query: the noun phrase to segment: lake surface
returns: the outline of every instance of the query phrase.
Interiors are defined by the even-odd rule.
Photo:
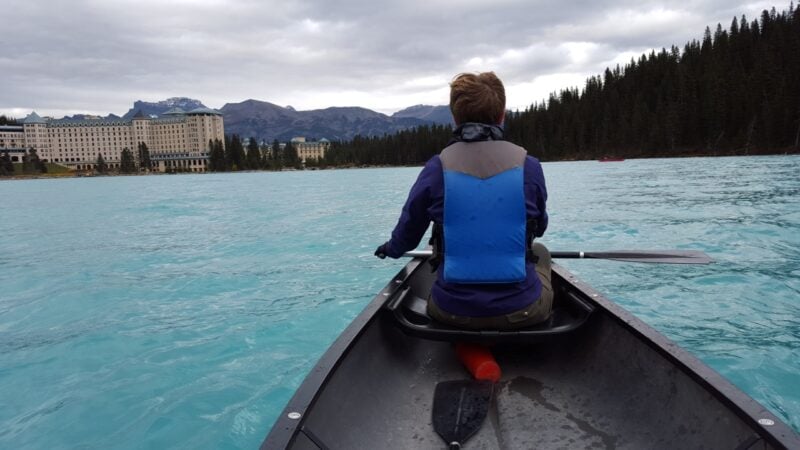
[[[256,448],[297,387],[325,349],[403,264],[402,260],[376,260],[373,249],[387,239],[419,168],[294,172],[0,181],[0,448]],[[702,249],[717,261],[709,266],[678,266],[597,261],[561,261],[575,273],[704,361],[800,431],[800,156],[772,157],[660,159],[604,163],[591,161],[544,164],[549,190],[550,229],[541,241],[554,250],[657,249]]]

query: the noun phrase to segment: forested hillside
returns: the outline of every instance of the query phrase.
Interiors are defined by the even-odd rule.
[[[604,74],[589,78],[582,89],[568,89],[552,94],[546,102],[532,105],[527,110],[509,113],[506,122],[507,137],[543,160],[592,159],[606,156],[629,157],[752,154],[759,153],[798,152],[800,142],[800,9],[792,5],[787,12],[764,11],[759,19],[750,22],[744,17],[734,18],[727,30],[718,24],[715,31],[707,28],[701,41],[694,40],[680,49],[675,46],[645,55],[622,67],[608,68]],[[434,125],[379,138],[359,138],[335,145],[329,155],[329,164],[420,164],[438,152],[449,138],[448,128]]]
[[[325,164],[338,166],[347,165],[417,165],[423,163],[440,151],[449,140],[452,134],[452,127],[448,125],[433,125],[419,127],[380,137],[366,137],[356,136],[352,141],[344,142],[333,142],[331,148],[326,154]]]

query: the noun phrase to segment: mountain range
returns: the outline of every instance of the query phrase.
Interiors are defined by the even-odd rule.
[[[224,114],[225,134],[236,134],[244,138],[254,137],[260,141],[270,142],[276,139],[282,142],[287,141],[294,137],[303,136],[311,140],[326,138],[333,141],[340,140],[349,140],[357,135],[366,136],[379,136],[422,125],[439,124],[452,125],[453,121],[448,106],[415,105],[397,112],[390,116],[369,109],[358,107],[333,107],[299,112],[290,106],[283,107],[272,103],[250,99],[237,103],[226,103],[219,111]],[[140,111],[146,115],[159,115],[173,108],[180,108],[185,111],[206,107],[198,100],[182,97],[176,97],[158,102],[136,101],[133,106],[122,118],[129,119]]]
[[[185,111],[188,111],[199,108],[206,108],[199,100],[182,97],[174,97],[158,102],[145,102],[140,100],[136,101],[131,109],[122,116],[123,119],[131,119],[136,113],[140,111],[145,115],[160,115],[169,110],[175,108],[179,108]]]

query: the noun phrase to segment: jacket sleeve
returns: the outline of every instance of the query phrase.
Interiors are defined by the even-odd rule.
[[[441,183],[442,176],[441,163],[437,155],[425,165],[411,189],[397,224],[392,233],[388,248],[387,257],[398,258],[408,251],[415,249],[423,237],[432,219],[428,210],[432,202],[432,186],[437,182]]]
[[[544,175],[540,162],[535,158],[527,155],[524,170],[524,184],[526,203],[526,211],[528,219],[537,219],[537,226],[533,233],[535,237],[541,237],[547,228],[548,224],[548,216],[546,210],[547,193]]]

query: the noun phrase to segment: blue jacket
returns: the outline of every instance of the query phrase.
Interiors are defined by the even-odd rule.
[[[442,310],[459,316],[481,317],[505,314],[525,308],[537,300],[541,292],[541,283],[535,270],[535,264],[529,260],[526,264],[526,277],[522,282],[497,284],[461,284],[444,282],[441,269],[432,288],[432,298]],[[415,249],[423,237],[431,221],[442,225],[444,214],[444,178],[441,159],[438,154],[427,162],[411,189],[386,250],[387,256],[397,258],[407,251]],[[547,192],[542,167],[538,160],[526,155],[523,172],[526,215],[528,219],[536,219],[537,227],[532,234],[537,237],[542,236],[548,224],[546,209]],[[503,139],[499,128],[476,124],[466,124],[456,131],[456,142],[469,142]]]

